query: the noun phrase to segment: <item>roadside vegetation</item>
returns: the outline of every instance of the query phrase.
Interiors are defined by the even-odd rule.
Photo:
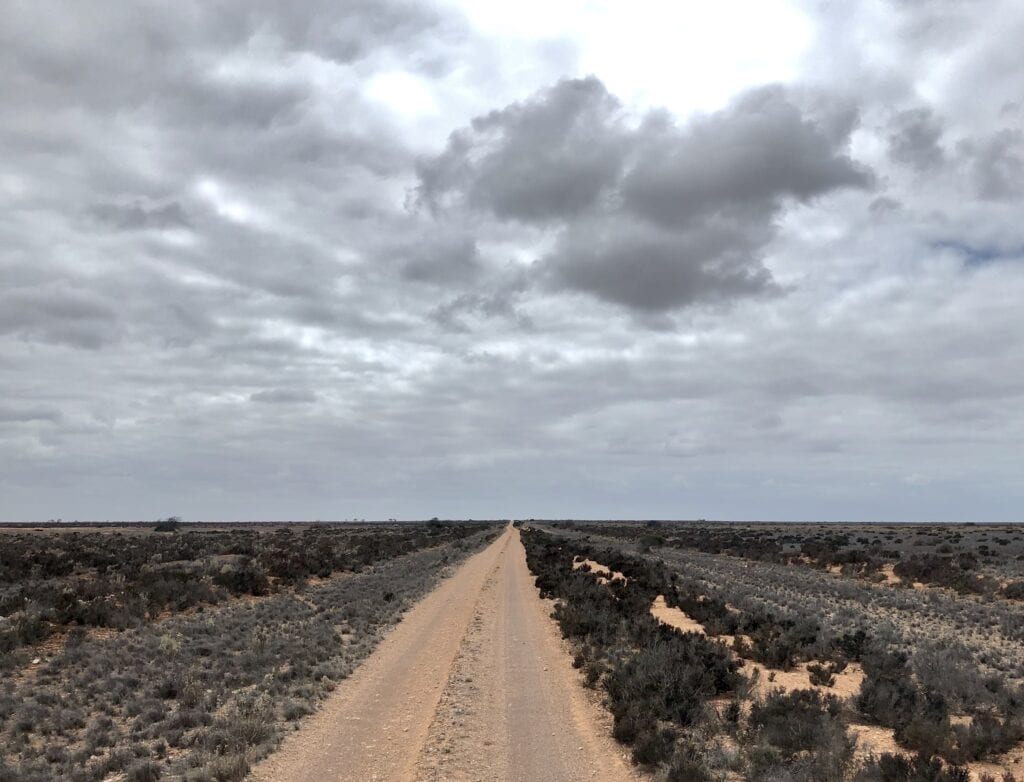
[[[150,528],[120,526],[63,530],[55,526],[32,531],[13,528],[0,531],[0,658],[6,666],[17,666],[29,654],[10,654],[22,646],[30,646],[74,628],[128,629],[162,617],[244,596],[263,596],[342,572],[358,572],[380,561],[479,532],[479,525],[443,525],[438,522],[414,525],[275,525],[266,530],[251,524],[205,529],[167,519]]]
[[[15,635],[4,650],[0,702],[0,781],[122,779],[138,781],[168,778],[224,782],[243,778],[252,762],[267,753],[372,651],[388,627],[451,566],[499,535],[500,525],[431,523],[416,525],[319,526],[138,533],[120,532],[5,532],[0,555],[6,631]],[[39,631],[25,634],[26,616]]]
[[[951,590],[903,589],[851,579],[779,553],[789,527],[770,524],[720,551],[727,532],[716,542],[684,547],[678,541],[700,542],[688,524],[528,525],[522,536],[542,595],[556,599],[554,615],[572,645],[588,686],[600,689],[614,720],[614,737],[632,748],[633,759],[669,780],[748,780],[808,782],[940,782],[1012,780],[1024,765],[1024,696],[1017,667],[1024,651],[1018,607],[1000,597],[981,598]],[[954,643],[929,632],[929,621],[944,613],[941,632],[960,632]],[[674,627],[651,614],[658,604],[662,618],[675,612],[680,621]],[[844,546],[842,526],[833,527],[834,545]]]

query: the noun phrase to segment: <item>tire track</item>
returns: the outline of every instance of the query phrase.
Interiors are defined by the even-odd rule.
[[[414,779],[416,761],[474,611],[483,586],[510,541],[510,532],[506,532],[487,548],[471,558],[412,609],[349,679],[341,682],[333,694],[299,731],[286,738],[279,749],[256,766],[251,777],[259,782],[325,782],[332,779],[347,782],[398,782]]]
[[[593,693],[584,690],[551,614],[551,604],[539,598],[517,530],[510,527],[497,541],[468,560],[457,572],[416,605],[349,680],[342,682],[322,708],[274,754],[257,766],[253,778],[262,782],[371,782],[492,782],[505,779],[514,782],[625,782],[642,780],[610,735],[610,720]]]

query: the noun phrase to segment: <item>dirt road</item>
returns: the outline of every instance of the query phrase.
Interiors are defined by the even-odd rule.
[[[606,715],[581,686],[546,605],[537,595],[517,530],[509,528],[495,543],[473,557],[414,608],[349,680],[343,681],[322,708],[254,770],[253,779],[269,782],[370,782],[437,782],[455,780],[545,782],[638,780],[622,751],[610,737]]]

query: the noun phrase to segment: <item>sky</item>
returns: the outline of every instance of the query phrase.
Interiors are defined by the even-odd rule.
[[[0,37],[0,520],[100,519],[661,518],[798,520],[995,521],[1024,518],[1024,5],[1017,0],[814,0],[423,2],[392,0],[66,2],[15,0],[6,6]]]

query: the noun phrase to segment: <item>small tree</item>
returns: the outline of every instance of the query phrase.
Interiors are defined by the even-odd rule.
[[[159,520],[154,527],[154,531],[159,532],[177,532],[181,524],[181,518],[178,516],[171,516],[165,519]]]

